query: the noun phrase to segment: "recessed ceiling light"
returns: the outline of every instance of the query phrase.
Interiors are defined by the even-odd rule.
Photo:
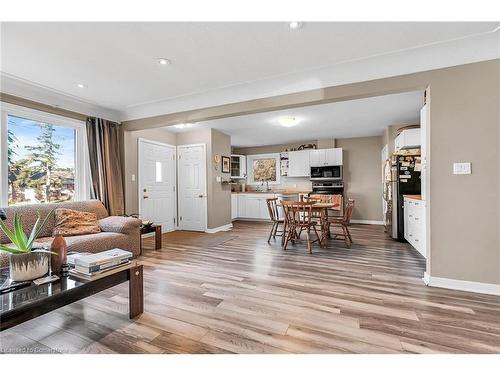
[[[77,83],[74,85],[78,88],[82,89],[87,87],[85,84],[81,83]]]
[[[286,116],[288,117],[283,117],[278,120],[279,124],[285,127],[291,127],[296,126],[299,122],[299,121],[296,117],[292,116]]]
[[[302,27],[302,22],[294,21],[290,22],[289,25],[290,29],[294,29],[292,30],[298,29]]]
[[[159,58],[158,60],[158,64],[161,65],[166,66],[171,64],[172,63],[171,60],[164,58]]]
[[[180,123],[182,124],[177,124],[173,126],[176,128],[182,129],[185,128],[192,126],[192,124],[190,123]]]

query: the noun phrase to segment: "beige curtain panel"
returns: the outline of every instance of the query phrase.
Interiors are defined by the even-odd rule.
[[[120,142],[122,129],[120,124],[102,119],[89,117],[86,122],[91,176],[91,198],[100,200],[106,207],[110,215],[122,215],[124,212],[124,198],[122,174],[122,164],[120,148]]]

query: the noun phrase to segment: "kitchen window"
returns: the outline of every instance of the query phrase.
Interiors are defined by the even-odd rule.
[[[247,155],[247,165],[248,179],[247,183],[253,185],[258,185],[264,183],[271,185],[280,183],[280,153],[274,154]]]
[[[86,143],[86,134],[84,122],[4,103],[1,103],[0,160],[1,190],[0,199],[1,206],[43,203],[51,203],[84,200],[88,198],[88,159]]]

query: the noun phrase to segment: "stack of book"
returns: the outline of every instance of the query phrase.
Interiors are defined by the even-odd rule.
[[[94,254],[88,253],[72,254],[68,256],[68,262],[70,266],[70,274],[83,279],[90,280],[101,277],[106,273],[115,272],[121,269],[129,267],[133,255],[131,252],[119,249],[118,248]]]

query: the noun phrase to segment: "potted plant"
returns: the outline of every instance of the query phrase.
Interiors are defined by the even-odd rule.
[[[40,212],[37,212],[37,219],[29,236],[26,235],[23,229],[22,218],[16,213],[14,214],[13,227],[11,231],[4,222],[0,219],[0,228],[12,243],[12,247],[0,244],[0,251],[9,253],[10,279],[13,281],[24,281],[36,279],[44,275],[48,272],[50,251],[44,248],[38,248],[34,246],[35,241],[46,224],[49,217],[52,212],[52,210],[42,222]]]

